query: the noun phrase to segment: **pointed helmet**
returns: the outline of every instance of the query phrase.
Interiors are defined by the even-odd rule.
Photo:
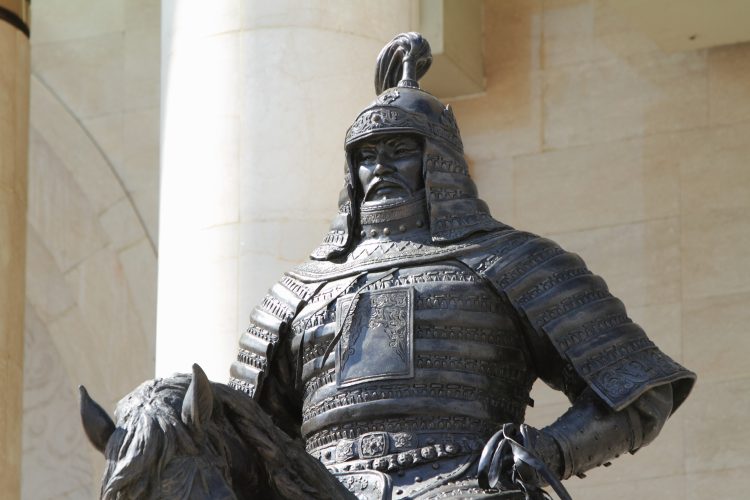
[[[323,242],[311,253],[311,258],[318,260],[330,260],[345,255],[352,246],[361,200],[357,189],[355,155],[358,145],[362,140],[386,134],[415,134],[424,138],[423,172],[432,241],[438,244],[447,244],[461,240],[474,233],[492,231],[506,226],[492,218],[485,202],[477,198],[476,186],[469,176],[458,126],[450,106],[445,105],[432,95],[419,88],[418,81],[430,67],[432,59],[429,43],[418,33],[411,32],[398,35],[385,46],[377,58],[375,80],[377,98],[359,114],[347,132],[345,142],[346,158],[345,185],[339,199],[339,212]]]

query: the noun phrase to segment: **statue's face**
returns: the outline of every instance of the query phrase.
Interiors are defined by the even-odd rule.
[[[414,135],[384,135],[375,137],[360,144],[356,150],[354,158],[356,162],[359,182],[363,196],[363,203],[370,205],[409,199],[417,192],[424,188],[424,182],[422,172],[422,143],[419,137]]]

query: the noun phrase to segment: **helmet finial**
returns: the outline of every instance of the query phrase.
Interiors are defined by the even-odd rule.
[[[419,88],[418,80],[426,73],[432,62],[431,48],[427,40],[423,38],[421,34],[414,32],[410,32],[397,35],[382,49],[377,59],[375,77],[375,87],[377,96],[389,88],[397,87]]]

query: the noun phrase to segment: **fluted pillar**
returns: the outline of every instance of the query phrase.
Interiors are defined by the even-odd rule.
[[[26,218],[29,72],[28,1],[0,0],[0,380],[0,392],[2,399],[0,406],[0,490],[3,498],[14,499],[20,496],[22,394],[25,281]]]
[[[202,1],[162,1],[163,62],[162,93],[162,157],[156,374],[188,370],[191,362],[200,362],[211,378],[224,381],[251,308],[286,269],[305,257],[323,236],[336,209],[337,195],[343,181],[343,142],[345,131],[359,110],[374,98],[373,75],[375,56],[388,39],[414,25],[414,3],[398,1],[228,1],[212,3],[210,9]]]

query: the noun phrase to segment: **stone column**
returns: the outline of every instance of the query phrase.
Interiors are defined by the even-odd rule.
[[[20,496],[23,349],[25,282],[28,119],[29,103],[29,72],[28,1],[0,0],[0,98],[0,392],[2,399],[0,406],[0,488],[3,498],[13,499]]]
[[[358,112],[375,97],[372,81],[375,57],[388,39],[414,25],[414,3],[398,1],[227,1],[205,8],[205,2],[167,0],[162,3],[162,157],[156,375],[189,370],[191,362],[200,362],[211,378],[224,382],[251,309],[285,270],[306,257],[323,236],[335,212],[338,192],[343,182],[343,142],[345,131]]]

